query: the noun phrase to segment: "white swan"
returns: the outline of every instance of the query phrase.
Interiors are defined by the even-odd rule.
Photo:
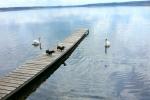
[[[110,46],[110,41],[108,41],[107,37],[105,40],[105,48],[109,48]]]
[[[41,44],[40,40],[40,36],[38,39],[39,40],[33,40],[33,44],[31,45],[38,46]]]

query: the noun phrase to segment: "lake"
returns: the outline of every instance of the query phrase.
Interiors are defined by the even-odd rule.
[[[62,8],[32,10],[13,11],[7,12],[0,12],[0,49],[0,76],[3,76],[7,74],[12,70],[13,70],[27,61],[45,52],[46,48],[52,48],[57,45],[58,42],[62,41],[74,31],[79,28],[89,28],[90,32],[89,36],[85,39],[82,42],[69,58],[66,62],[66,66],[61,65],[56,71],[47,78],[30,93],[26,94],[25,95],[24,99],[21,95],[21,100],[81,100],[149,100],[150,96],[150,38],[150,7],[100,7],[86,8],[82,7],[78,8]],[[31,45],[33,40],[39,38],[37,37],[41,37],[42,46],[42,50],[36,48]],[[106,55],[104,45],[105,37],[111,42],[111,46],[108,50]]]

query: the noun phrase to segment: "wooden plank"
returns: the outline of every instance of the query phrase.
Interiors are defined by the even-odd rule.
[[[44,54],[44,56],[36,58],[36,60],[39,59],[43,59],[41,60],[46,59],[50,59],[54,56],[53,55],[49,56],[49,55]],[[56,51],[55,50],[55,52],[56,52]]]
[[[36,65],[40,65],[47,64],[53,61],[54,60],[42,60],[44,61],[40,60],[38,60],[36,61],[28,62],[24,65],[29,64],[33,65],[31,64]]]
[[[5,86],[14,87],[18,87],[20,85],[18,84],[13,84],[5,82],[0,82],[0,86]]]
[[[14,87],[4,86],[0,86],[0,90],[6,90],[11,91],[17,89]]]
[[[26,74],[24,73],[29,74],[36,74],[40,71],[27,70],[20,70],[22,69],[18,70],[20,69],[13,71],[14,72],[18,73],[16,72],[20,73],[18,72],[23,73]]]
[[[0,99],[2,99],[2,97],[3,97],[7,94],[5,93],[0,93]]]
[[[6,83],[10,84],[19,85],[21,84],[15,83],[17,82],[13,83],[11,81],[5,80],[1,80],[0,83],[3,83],[1,84],[5,83],[8,84]]]
[[[38,74],[36,73],[24,72],[15,71],[11,72],[13,73],[26,74],[32,75],[35,76],[33,75]]]
[[[50,64],[44,64],[42,65],[25,65],[20,68],[35,68],[39,69],[44,68]]]
[[[38,68],[36,67],[23,67],[18,69],[27,70],[32,70],[41,71],[44,67],[43,68],[39,67]]]
[[[30,61],[33,62],[31,61],[43,60],[52,60],[54,56],[53,57],[53,53],[52,55],[48,55],[45,57],[38,57],[35,59]],[[28,62],[30,62],[29,60]],[[56,51],[55,50],[55,52],[56,52]]]
[[[55,60],[51,58],[52,59],[46,58],[44,59],[40,58],[36,58],[38,59],[34,60],[24,63],[27,64],[27,63],[31,64],[29,63],[33,64],[31,63],[42,62],[44,64],[46,62],[51,62]]]
[[[33,68],[42,69],[46,67],[47,66],[31,66],[25,65],[21,67],[24,68]]]
[[[11,76],[11,78],[22,79],[27,79],[32,78],[28,76],[24,76],[14,75],[8,75],[4,77],[8,78],[6,77],[10,78]]]
[[[19,84],[20,85],[24,83],[24,81],[18,81],[10,79],[2,79],[4,80],[0,80],[0,82],[4,82],[14,84]]]
[[[38,60],[31,62],[28,63],[36,63],[34,64],[38,63],[36,64],[41,63],[45,64],[50,63],[54,61],[54,59],[45,59],[41,60]]]
[[[25,64],[27,65],[23,65],[20,67],[19,68],[24,67],[38,67],[36,68],[40,67],[44,67],[45,65],[49,65],[47,64],[42,64],[44,65],[40,64]],[[18,69],[18,68],[17,68],[17,69]]]
[[[34,75],[26,74],[16,73],[12,73],[12,72],[8,75],[14,75],[23,76],[27,77],[25,76],[29,77],[32,77]]]
[[[48,64],[49,62],[48,61],[44,62],[40,61],[36,61],[32,62],[29,62],[25,64],[28,65],[26,64],[30,65],[28,64],[33,65],[39,65]]]
[[[1,79],[2,81],[5,80],[13,80],[17,82],[20,81],[20,82],[24,82],[28,80],[28,79],[23,78],[25,79],[21,78],[23,79],[12,77],[8,77],[6,76],[5,78]]]
[[[2,97],[5,96],[5,95],[10,93],[12,91],[8,90],[5,90],[1,89],[0,94],[4,94],[0,96]]]
[[[38,70],[33,70],[22,68],[24,69],[19,68],[21,69],[17,69],[16,71],[20,71],[23,72],[21,71],[26,72],[32,72],[35,73],[33,72],[37,73],[40,71]]]

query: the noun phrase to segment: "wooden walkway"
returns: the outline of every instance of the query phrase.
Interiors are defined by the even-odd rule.
[[[27,61],[24,65],[20,66],[13,71],[9,73],[9,74],[5,76],[0,78],[0,100],[5,100],[7,99],[17,92],[38,76],[42,73],[47,69],[54,66],[52,66],[55,61],[59,62],[59,59],[62,58],[68,53],[73,49],[71,48],[75,48],[77,44],[79,44],[85,36],[89,34],[89,30],[87,29],[80,29],[64,40],[61,44],[63,44],[65,46],[65,50],[63,51],[62,52],[57,50],[56,47],[54,48],[55,52],[50,56],[43,54],[37,57],[31,61]]]

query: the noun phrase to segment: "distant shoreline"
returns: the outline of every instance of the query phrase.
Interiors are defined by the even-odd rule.
[[[150,1],[133,1],[129,2],[122,2],[116,3],[118,2],[110,3],[100,3],[92,4],[78,5],[64,6],[39,6],[25,7],[6,7],[0,8],[0,12],[13,11],[27,10],[40,9],[55,8],[66,8],[81,7],[110,7],[125,6],[150,6]]]

